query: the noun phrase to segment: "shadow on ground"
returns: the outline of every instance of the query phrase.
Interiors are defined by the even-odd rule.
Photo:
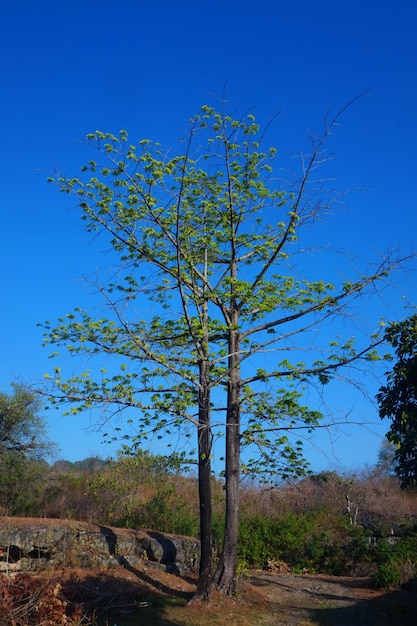
[[[386,591],[374,589],[369,579],[346,577],[330,577],[317,575],[271,575],[267,573],[258,573],[250,577],[250,582],[265,593],[270,603],[273,617],[273,624],[284,624],[294,626],[303,623],[315,626],[415,626],[417,613],[417,593],[408,590]]]
[[[139,623],[145,623],[150,626],[176,626],[177,623],[164,617],[166,611],[177,606],[183,606],[191,599],[193,592],[183,590],[177,583],[179,579],[174,576],[165,577],[157,570],[150,566],[139,570],[125,558],[117,555],[117,537],[109,527],[100,526],[100,530],[105,537],[110,555],[116,558],[124,574],[122,579],[109,573],[93,575],[76,582],[72,581],[72,590],[74,601],[84,605],[89,615],[95,614],[100,616],[97,621],[98,626],[135,626]],[[171,574],[177,574],[173,567],[169,567],[175,556],[175,547],[164,535],[157,533],[148,533],[160,543],[162,552],[161,562],[169,565],[161,568],[161,572],[164,568]],[[196,581],[183,575],[182,580],[187,582],[192,586]]]
[[[152,626],[177,626],[176,622],[168,620],[164,615],[167,609],[177,606],[184,606],[192,594],[184,592],[166,585],[149,575],[129,566],[126,576],[122,578],[108,574],[96,574],[83,577],[75,576],[64,582],[62,586],[63,593],[68,600],[75,605],[82,605],[85,609],[85,613],[89,616],[98,616],[97,622],[99,626],[131,626],[143,623]]]
[[[330,597],[323,601],[323,605],[311,610],[311,619],[313,623],[322,626],[396,626],[415,626],[417,622],[417,594],[403,590],[390,591],[369,599],[358,598],[355,603],[345,606],[336,607],[331,604],[336,600]]]

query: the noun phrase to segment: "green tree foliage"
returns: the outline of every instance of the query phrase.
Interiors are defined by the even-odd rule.
[[[34,458],[42,458],[49,455],[53,452],[54,446],[48,441],[44,418],[39,415],[41,408],[40,396],[22,385],[12,384],[13,394],[8,394],[0,391],[0,456],[10,452],[19,452]]]
[[[31,391],[20,385],[13,385],[13,394],[0,393],[0,512],[6,515],[29,514],[33,511],[41,492],[41,481],[44,476],[46,463],[41,459],[53,452],[54,446],[48,441],[44,419],[39,414],[41,403],[39,397]]]
[[[13,516],[38,516],[39,507],[43,494],[45,478],[49,468],[45,461],[24,456],[21,452],[10,451],[0,456],[0,515]]]
[[[404,321],[390,324],[386,332],[386,339],[394,349],[395,355],[395,363],[391,371],[387,373],[387,384],[381,387],[377,396],[380,417],[391,419],[391,425],[386,437],[395,447],[395,470],[401,481],[403,487],[417,486],[417,315],[413,315]]]
[[[117,267],[114,280],[96,286],[103,299],[105,314],[96,316],[79,308],[60,319],[57,325],[46,323],[44,344],[74,355],[93,357],[102,369],[83,371],[68,379],[57,366],[49,378],[53,403],[71,403],[69,414],[101,406],[111,415],[126,409],[138,432],[137,444],[150,437],[196,437],[200,501],[200,521],[202,545],[199,594],[206,596],[211,577],[211,459],[217,448],[212,445],[219,433],[224,435],[225,523],[223,549],[213,581],[225,593],[234,593],[236,582],[239,500],[239,484],[242,475],[299,476],[307,472],[299,430],[310,433],[320,422],[321,414],[307,405],[304,392],[312,385],[320,388],[343,368],[354,362],[357,368],[376,358],[374,349],[381,339],[377,336],[361,338],[361,345],[355,346],[352,327],[344,339],[323,331],[329,322],[343,316],[345,333],[348,326],[347,305],[385,276],[394,263],[388,258],[370,272],[361,272],[347,280],[326,280],[324,267],[319,276],[311,276],[312,250],[301,244],[300,235],[316,222],[328,206],[325,189],[313,174],[322,157],[323,143],[338,122],[340,113],[326,129],[321,139],[313,140],[311,156],[303,161],[301,174],[287,183],[272,173],[277,149],[262,147],[263,135],[252,114],[237,119],[206,106],[193,118],[182,152],[167,150],[147,139],[132,145],[125,130],[117,136],[99,131],[86,137],[97,156],[82,168],[83,176],[72,178],[61,176],[49,179],[77,199],[87,231],[109,240]],[[103,365],[109,354],[112,358],[107,370]]]

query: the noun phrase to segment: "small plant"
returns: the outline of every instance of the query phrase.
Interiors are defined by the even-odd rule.
[[[401,582],[401,578],[397,568],[392,565],[387,565],[381,564],[378,568],[377,572],[373,575],[373,581],[376,587],[385,588],[395,588],[399,586]]]
[[[248,570],[248,565],[245,559],[238,559],[237,568],[237,576],[240,577],[246,574]]]

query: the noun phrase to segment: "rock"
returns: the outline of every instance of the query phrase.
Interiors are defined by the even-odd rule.
[[[149,565],[164,569],[171,573],[184,573],[198,570],[199,542],[195,539],[167,534],[149,530],[130,530],[69,520],[26,518],[8,518],[0,517],[0,572],[32,571],[59,566],[68,567],[75,566],[88,568],[97,566],[112,567],[119,565],[132,569],[139,563],[147,561]]]

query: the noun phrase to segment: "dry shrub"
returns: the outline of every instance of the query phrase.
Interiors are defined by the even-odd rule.
[[[0,614],[3,624],[10,626],[77,626],[90,623],[85,616],[83,606],[77,603],[70,602],[63,592],[62,586],[57,575],[42,577],[22,573],[13,578],[0,574]]]
[[[374,473],[370,473],[361,477],[356,483],[352,492],[353,496],[357,502],[360,514],[360,519],[362,524],[382,522],[386,525],[408,525],[417,519],[417,495],[416,491],[409,491],[401,489],[398,480],[394,478],[379,476]]]
[[[249,517],[259,514],[277,519],[285,517],[292,513],[302,515],[324,510],[329,518],[344,516],[354,525],[372,528],[380,523],[388,526],[411,525],[417,516],[417,491],[402,491],[398,480],[392,477],[380,476],[372,472],[365,472],[358,476],[352,475],[339,475],[334,472],[327,472],[303,479],[295,483],[284,484],[278,487],[259,489],[255,487],[243,488],[241,498],[242,514]]]

